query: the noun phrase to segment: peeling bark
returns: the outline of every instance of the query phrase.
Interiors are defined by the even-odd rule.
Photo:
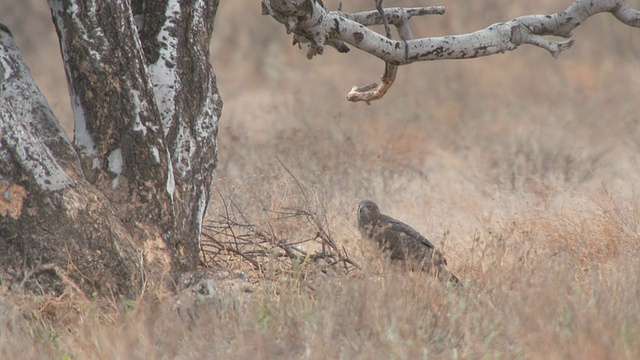
[[[61,294],[70,282],[87,294],[95,292],[103,294],[114,293],[133,296],[140,287],[144,277],[141,255],[128,232],[114,215],[114,211],[99,190],[85,180],[72,147],[33,80],[8,30],[0,26],[0,64],[2,79],[0,90],[0,205],[0,260],[3,285],[20,283],[26,290]]]
[[[173,186],[170,193],[174,198],[175,232],[189,241],[181,244],[183,270],[191,270],[197,267],[201,226],[209,202],[214,173],[217,163],[217,123],[222,104],[216,85],[216,80],[209,63],[209,48],[217,2],[197,2],[191,7],[180,7],[178,0],[163,2],[145,2],[141,15],[143,20],[140,30],[146,61],[149,67],[156,100],[162,116],[162,126],[166,139],[173,171]]]
[[[158,285],[170,275],[197,268],[201,225],[209,200],[217,159],[217,124],[222,106],[209,60],[209,46],[218,0],[187,2],[174,0],[147,2],[122,0],[106,1],[48,0],[58,35],[70,92],[75,124],[73,145],[67,138],[34,82],[8,30],[0,24],[0,109],[2,134],[0,138],[0,259],[6,268],[1,275],[3,280],[46,292],[60,292],[70,286],[86,293],[115,293],[133,296],[141,290],[143,284]]]
[[[65,0],[48,0],[60,42],[74,114],[74,144],[86,179],[100,189],[114,206],[117,215],[141,246],[146,239],[163,237],[168,244],[174,243],[172,231],[173,222],[169,196],[165,190],[168,165],[160,119],[151,84],[148,78],[140,42],[133,23],[131,10],[127,1],[88,2]],[[162,253],[165,249],[153,249]]]

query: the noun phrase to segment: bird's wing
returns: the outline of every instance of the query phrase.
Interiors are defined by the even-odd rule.
[[[384,228],[383,232],[394,232],[398,234],[403,234],[405,238],[409,238],[421,243],[427,247],[433,249],[435,249],[434,245],[427,239],[417,231],[407,224],[386,215],[380,214],[379,222]]]

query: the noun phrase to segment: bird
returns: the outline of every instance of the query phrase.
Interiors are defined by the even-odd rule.
[[[447,261],[440,251],[427,239],[412,227],[387,215],[381,213],[377,204],[370,200],[363,200],[358,203],[357,212],[357,227],[363,239],[367,241],[374,241],[385,252],[389,254],[391,260],[406,262],[410,269],[419,268],[423,271],[430,273],[440,280],[460,284],[460,279],[447,268]]]

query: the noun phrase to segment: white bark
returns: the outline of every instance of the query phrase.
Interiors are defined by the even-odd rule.
[[[130,225],[135,238],[149,238],[161,236],[174,256],[173,262],[188,270],[197,267],[201,226],[209,199],[217,158],[217,124],[222,104],[209,61],[209,46],[217,0],[190,2],[177,1],[113,0],[107,2],[74,0],[48,0],[60,39],[76,122],[76,146],[86,178],[108,195],[124,222]]]
[[[165,139],[170,156],[168,160],[168,176],[165,186],[172,200],[179,197],[179,201],[172,203],[175,222],[175,232],[197,252],[184,251],[190,254],[190,268],[197,266],[197,256],[200,244],[201,227],[210,197],[217,160],[217,126],[222,104],[216,85],[216,81],[209,62],[209,50],[210,38],[213,28],[213,12],[217,6],[215,2],[200,1],[188,6],[177,0],[169,0],[166,4],[156,3],[145,3],[145,20],[139,30],[148,64],[150,78],[161,118]],[[155,24],[147,21],[150,17],[156,18]]]
[[[0,117],[0,133],[5,144],[12,152],[23,168],[42,190],[55,191],[70,185],[73,181],[61,166],[60,161],[65,162],[70,165],[78,165],[76,157],[69,141],[50,109],[46,100],[31,77],[30,71],[7,28],[0,27],[0,96],[2,113]],[[10,182],[14,181],[9,179],[3,179]]]
[[[165,135],[173,125],[175,112],[175,103],[176,89],[180,87],[179,79],[176,73],[177,51],[177,40],[174,32],[172,35],[172,29],[175,29],[180,15],[180,7],[177,0],[170,0],[167,5],[164,15],[166,18],[161,30],[157,33],[157,41],[160,45],[159,56],[156,62],[149,64],[149,72],[154,85],[154,91],[162,122]]]
[[[60,42],[75,119],[75,144],[70,142],[36,85],[7,28],[0,23],[0,264],[0,276],[7,285],[19,281],[31,290],[61,293],[68,282],[87,293],[135,295],[143,285],[160,286],[174,273],[197,268],[202,223],[210,197],[217,160],[217,125],[222,105],[209,59],[209,47],[218,0],[182,1],[109,0],[48,0]],[[24,266],[34,278],[24,279]]]
[[[66,173],[48,148],[29,127],[25,122],[19,121],[14,115],[15,111],[11,106],[1,95],[0,98],[0,132],[2,136],[3,145],[12,150],[15,161],[19,162],[24,172],[32,177],[41,190],[54,191],[62,189],[73,183],[73,181]],[[3,185],[10,185],[17,179],[3,179]]]
[[[555,57],[572,46],[573,40],[558,41],[546,36],[570,38],[573,30],[595,13],[610,12],[620,21],[630,26],[640,27],[640,13],[629,5],[626,0],[578,0],[564,11],[555,14],[522,16],[506,22],[494,24],[486,28],[472,33],[447,36],[412,39],[408,23],[410,16],[443,13],[444,9],[440,7],[384,9],[385,17],[389,23],[397,26],[403,40],[393,40],[365,27],[382,23],[381,16],[374,11],[354,14],[347,14],[341,11],[328,11],[319,0],[262,0],[263,14],[268,14],[278,21],[284,24],[288,33],[294,32],[294,42],[308,43],[308,57],[323,53],[324,44],[332,45],[346,43],[377,57],[391,65],[404,65],[419,61],[454,59],[465,59],[498,54],[513,50],[524,44],[535,45],[548,51]],[[356,96],[348,99],[354,101],[370,101],[375,99]],[[354,88],[353,92],[357,93],[371,90],[371,85],[360,89]]]
[[[60,295],[68,284],[89,294],[93,292],[104,294],[117,293],[134,296],[144,279],[142,258],[130,235],[115,216],[109,202],[95,187],[88,183],[82,173],[80,161],[71,144],[35,83],[7,28],[0,24],[0,264],[0,275],[4,284],[21,284],[26,290]],[[112,170],[119,170],[115,155]]]

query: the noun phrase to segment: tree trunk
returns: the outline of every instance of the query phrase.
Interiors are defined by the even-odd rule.
[[[124,0],[89,2],[78,0],[48,0],[58,35],[67,76],[75,123],[73,144],[68,140],[34,82],[8,30],[0,27],[0,108],[2,135],[0,139],[0,257],[3,283],[23,285],[28,290],[59,293],[70,286],[87,293],[137,295],[144,285],[158,284],[178,272],[197,268],[201,225],[209,199],[217,158],[217,124],[222,105],[209,62],[209,46],[218,0],[186,2],[175,0],[149,2]]]

